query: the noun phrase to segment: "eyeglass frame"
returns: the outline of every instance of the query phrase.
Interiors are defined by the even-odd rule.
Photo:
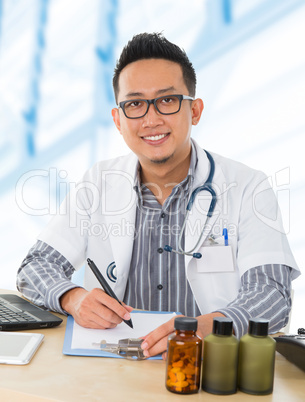
[[[143,117],[148,113],[149,107],[152,103],[153,104],[157,112],[163,115],[170,115],[175,114],[179,112],[181,108],[181,104],[183,100],[189,100],[193,101],[194,99],[195,98],[186,95],[174,94],[172,95],[165,95],[152,99],[132,99],[124,101],[118,103],[118,108],[121,108],[126,118],[131,119],[138,119]],[[177,97],[179,100],[179,107],[177,111],[176,112],[166,113],[161,112],[158,108],[156,104],[156,102],[160,99],[165,98],[168,97]],[[126,115],[125,108],[124,109],[125,104],[130,102],[134,102],[136,101],[143,101],[147,104],[147,108],[145,113],[143,115],[136,117],[130,117]]]

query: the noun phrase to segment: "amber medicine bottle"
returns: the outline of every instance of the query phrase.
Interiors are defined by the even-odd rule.
[[[268,328],[269,322],[264,319],[253,319],[249,321],[248,334],[244,335],[240,340],[239,353],[239,364],[238,385],[240,390],[248,394],[261,395],[272,394],[273,388],[276,341],[268,335]]]
[[[202,354],[202,341],[196,334],[198,323],[195,318],[181,317],[177,317],[174,323],[175,333],[169,336],[168,341],[166,371],[166,388],[170,391],[179,394],[188,394],[197,393],[200,388],[200,377]]]
[[[223,395],[234,394],[237,390],[237,378],[238,356],[238,339],[232,334],[233,328],[233,324],[231,319],[224,317],[218,317],[213,319],[213,332],[204,338],[203,357],[202,380],[202,389],[210,393]]]

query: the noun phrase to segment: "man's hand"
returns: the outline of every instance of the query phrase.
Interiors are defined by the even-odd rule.
[[[143,350],[144,355],[147,357],[153,356],[162,353],[163,359],[166,359],[167,341],[169,335],[174,332],[174,322],[175,318],[180,316],[176,316],[147,335],[143,338],[143,342],[141,346]],[[223,317],[224,315],[220,313],[216,312],[196,317],[198,321],[198,326],[197,335],[203,339],[204,337],[212,332],[213,322],[213,317]]]
[[[175,318],[180,316],[175,316],[167,322],[163,324],[151,332],[142,339],[144,339],[141,346],[144,356],[148,357],[156,355],[166,351],[167,347],[167,339],[170,334],[174,332],[174,322]]]
[[[132,307],[124,305],[125,306],[120,305],[116,300],[109,296],[101,289],[94,289],[89,292],[82,288],[74,288],[63,295],[60,300],[62,308],[74,317],[75,321],[80,325],[87,328],[103,329],[110,328],[114,328],[124,320],[129,320]]]

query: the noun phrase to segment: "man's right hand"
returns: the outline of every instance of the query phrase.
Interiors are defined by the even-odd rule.
[[[96,288],[89,292],[82,288],[75,288],[63,294],[60,300],[62,308],[67,312],[73,316],[75,321],[80,325],[87,328],[103,329],[110,328],[114,328],[124,320],[129,320],[132,307],[126,305],[122,306],[116,300],[109,296],[101,289]]]

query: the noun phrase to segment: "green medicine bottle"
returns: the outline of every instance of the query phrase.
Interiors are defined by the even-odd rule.
[[[233,328],[233,324],[231,319],[224,317],[218,317],[213,320],[213,332],[204,338],[203,366],[202,369],[202,389],[205,391],[210,393],[223,395],[234,394],[237,390],[237,377],[238,355],[238,339],[232,334]]]
[[[249,327],[248,334],[244,335],[240,340],[239,355],[239,364],[238,385],[240,390],[248,394],[261,395],[266,395],[272,393],[273,389],[275,355],[276,341],[268,335],[268,320],[262,319],[253,319],[249,321]]]

